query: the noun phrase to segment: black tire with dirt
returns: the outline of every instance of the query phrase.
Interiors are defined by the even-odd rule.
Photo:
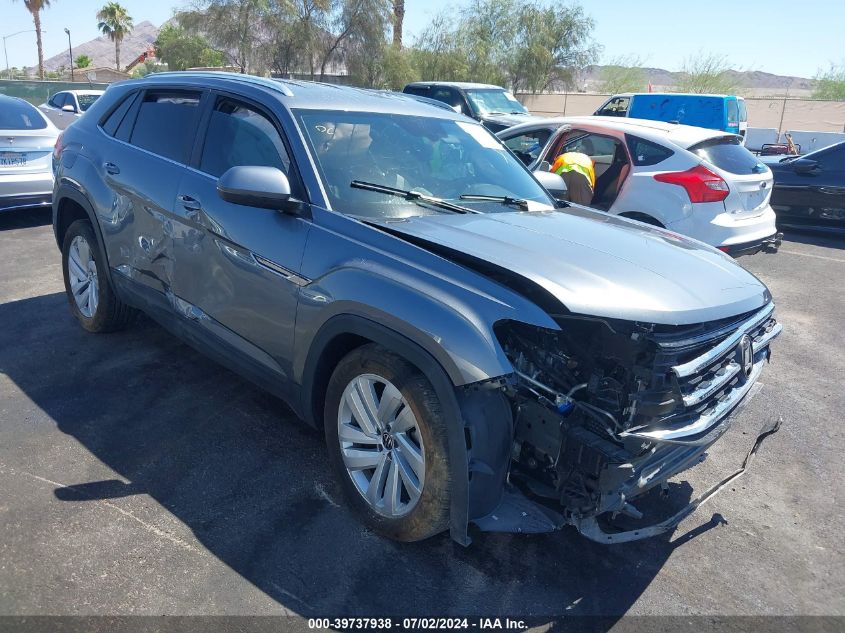
[[[62,264],[65,289],[71,312],[87,331],[97,333],[117,331],[127,326],[135,316],[136,311],[121,301],[114,293],[108,279],[105,260],[100,250],[93,228],[88,220],[77,220],[70,225],[64,237],[62,248]],[[69,278],[68,262],[72,241],[79,236],[85,239],[91,250],[96,268],[97,276],[97,307],[89,318],[81,312],[74,298]]]
[[[354,350],[341,360],[333,372],[326,391],[324,418],[324,426],[330,462],[347,499],[354,511],[370,529],[391,539],[407,542],[423,540],[448,529],[451,483],[446,423],[439,400],[431,384],[420,371],[401,356],[375,344],[369,344]],[[373,374],[389,381],[399,390],[416,418],[419,431],[422,435],[425,464],[425,475],[419,500],[407,514],[398,518],[388,517],[375,511],[355,486],[343,462],[338,434],[338,419],[344,390],[355,378],[365,374]]]

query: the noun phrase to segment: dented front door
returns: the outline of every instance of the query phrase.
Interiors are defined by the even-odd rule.
[[[295,315],[300,287],[309,281],[298,275],[310,224],[309,220],[277,211],[232,204],[221,199],[216,190],[218,176],[235,165],[260,165],[277,167],[289,175],[295,191],[298,185],[285,144],[271,115],[260,107],[237,98],[220,95],[214,98],[202,134],[202,147],[197,149],[193,167],[187,169],[177,191],[174,212],[180,219],[184,236],[176,243],[174,291],[183,302],[182,308],[219,342],[231,349],[255,369],[286,378],[290,373]]]

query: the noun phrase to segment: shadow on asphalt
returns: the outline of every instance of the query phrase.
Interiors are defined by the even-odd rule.
[[[51,224],[52,220],[52,211],[50,207],[41,208],[9,211],[0,211],[0,231],[27,228],[31,228]]]
[[[845,249],[845,233],[841,234],[835,234],[830,232],[812,231],[788,228],[783,229],[784,235],[784,244],[793,243],[797,243],[832,248]]]
[[[146,494],[186,525],[207,550],[284,607],[306,616],[351,615],[605,615],[614,618],[625,613],[656,576],[676,546],[723,521],[719,516],[670,543],[668,536],[630,544],[607,546],[591,543],[569,528],[551,535],[530,536],[473,532],[474,544],[462,549],[444,534],[417,544],[396,544],[368,532],[350,515],[328,470],[322,436],[293,419],[285,405],[190,349],[145,318],[123,333],[96,336],[83,331],[68,313],[65,297],[58,293],[0,305],[0,367],[59,427],[125,480],[67,481],[54,494],[62,502],[82,504]],[[688,502],[692,490],[685,484],[675,486],[668,501],[650,500],[670,513]],[[7,412],[15,418],[15,404],[8,402]]]

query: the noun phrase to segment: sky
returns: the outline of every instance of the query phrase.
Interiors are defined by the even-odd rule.
[[[694,3],[665,0],[600,0],[582,3],[595,22],[594,39],[604,47],[600,62],[627,56],[637,56],[644,65],[674,70],[680,69],[686,59],[704,53],[724,54],[731,66],[739,70],[760,70],[776,74],[810,77],[831,63],[845,63],[845,44],[841,28],[845,21],[845,3],[840,0],[747,0],[710,0]],[[45,59],[68,49],[64,27],[71,30],[72,42],[81,43],[99,36],[95,14],[105,0],[52,0],[52,6],[42,13]],[[410,42],[437,12],[460,6],[465,0],[406,0],[405,38]],[[159,26],[186,3],[182,0],[120,0],[137,23],[147,20]],[[0,37],[34,27],[30,15],[20,0],[0,0]],[[24,33],[6,39],[9,66],[36,65],[35,33]]]

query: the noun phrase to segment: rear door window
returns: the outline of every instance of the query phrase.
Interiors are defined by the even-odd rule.
[[[10,100],[4,100],[3,106],[0,106],[0,129],[5,130],[21,130],[44,129],[47,127],[47,123],[36,108],[27,102],[19,99],[12,99]]]
[[[662,145],[631,135],[626,135],[626,142],[634,165],[639,166],[648,166],[655,165],[665,160],[673,155],[674,151]]]
[[[710,139],[690,147],[690,151],[718,168],[733,174],[744,175],[762,173],[767,170],[766,166],[759,162],[755,156],[743,146],[741,137],[732,135]]]
[[[746,103],[744,99],[739,99],[737,100],[739,112],[739,120],[741,123],[745,123],[748,121],[747,108]]]
[[[130,139],[131,144],[177,162],[186,163],[192,141],[196,130],[201,92],[197,91],[167,90],[150,90],[144,94]]]

